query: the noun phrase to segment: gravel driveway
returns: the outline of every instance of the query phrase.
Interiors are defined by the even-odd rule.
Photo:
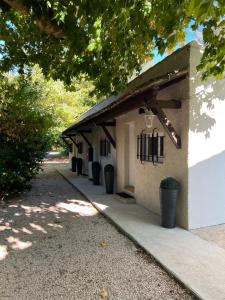
[[[162,300],[177,299],[195,299],[173,279],[149,256],[144,253],[135,244],[122,234],[112,225],[87,201],[55,171],[53,163],[45,166],[44,170],[33,182],[32,189],[19,198],[9,202],[7,206],[0,207],[0,299],[30,299],[65,299],[90,300],[97,299],[134,300],[157,299]]]

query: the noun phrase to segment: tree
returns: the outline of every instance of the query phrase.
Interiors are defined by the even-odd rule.
[[[2,42],[0,46],[0,68],[5,71],[16,68],[21,71],[36,64],[40,65],[45,75],[57,79],[63,80],[66,84],[70,84],[73,78],[81,74],[94,81],[97,89],[104,94],[120,90],[134,71],[139,72],[141,64],[153,58],[153,50],[158,50],[160,54],[175,47],[179,42],[183,42],[185,37],[185,29],[191,24],[192,30],[202,27],[205,50],[202,60],[199,66],[204,72],[204,77],[221,75],[224,71],[225,65],[225,0],[131,0],[122,1],[102,0],[9,0],[0,0],[1,9],[0,14],[0,38]]]
[[[54,138],[54,145],[56,146],[61,143],[59,137],[63,130],[69,126],[73,123],[85,112],[93,106],[98,103],[99,98],[93,95],[94,85],[89,81],[85,80],[85,78],[81,77],[78,79],[73,79],[70,86],[69,90],[62,81],[58,80],[54,81],[53,79],[46,79],[43,74],[40,68],[36,65],[32,70],[30,77],[33,83],[40,87],[44,92],[45,96],[42,101],[42,105],[48,109],[52,109],[54,118],[54,125],[51,130],[53,134]]]
[[[81,78],[72,81],[71,92],[66,89],[64,83],[60,81],[48,80],[44,77],[39,67],[35,66],[32,70],[31,74],[25,75],[4,75],[0,76],[0,172],[0,198],[9,192],[22,189],[26,184],[40,169],[40,163],[49,149],[53,146],[59,146],[61,132],[78,118],[84,112],[97,103],[96,96],[89,96],[95,86]]]
[[[54,124],[54,122],[51,108],[47,108],[41,104],[45,95],[41,85],[33,82],[28,78],[19,76],[7,77],[2,75],[0,83],[0,171],[0,199],[9,192],[16,191],[22,189],[31,178],[37,173],[40,168],[40,163],[51,144],[52,139],[51,128]]]

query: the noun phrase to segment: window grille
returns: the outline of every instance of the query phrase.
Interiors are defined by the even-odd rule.
[[[137,136],[137,158],[141,161],[156,162],[161,163],[163,162],[164,154],[164,136],[161,135],[157,133],[153,133],[149,134],[141,134]]]
[[[105,156],[105,157],[109,155],[111,152],[111,146],[110,142],[106,139],[102,139],[101,141],[100,139],[100,156]]]

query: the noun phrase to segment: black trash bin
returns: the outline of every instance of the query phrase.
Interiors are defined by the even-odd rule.
[[[114,190],[114,167],[110,164],[109,164],[105,166],[104,171],[105,181],[106,193],[109,194],[113,194]]]
[[[81,158],[77,158],[76,161],[77,175],[79,175],[77,176],[82,175],[82,165],[83,163]]]
[[[100,183],[100,174],[101,166],[99,162],[96,161],[92,163],[92,170],[93,184],[95,185],[99,185]]]
[[[76,172],[76,161],[77,159],[74,155],[72,158],[72,172]]]
[[[166,228],[174,228],[176,225],[176,212],[177,202],[180,186],[180,184],[174,178],[170,177],[168,177],[161,181],[160,188],[160,197],[161,217],[161,225]]]

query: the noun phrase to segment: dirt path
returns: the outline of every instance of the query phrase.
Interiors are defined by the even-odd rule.
[[[150,257],[146,255],[104,218],[87,201],[54,170],[54,164],[47,164],[43,172],[34,180],[32,189],[19,198],[11,201],[7,207],[0,208],[0,299],[30,299],[64,299],[91,300],[96,299],[133,300],[157,299],[162,300],[177,299],[193,299],[193,297],[154,262]]]

